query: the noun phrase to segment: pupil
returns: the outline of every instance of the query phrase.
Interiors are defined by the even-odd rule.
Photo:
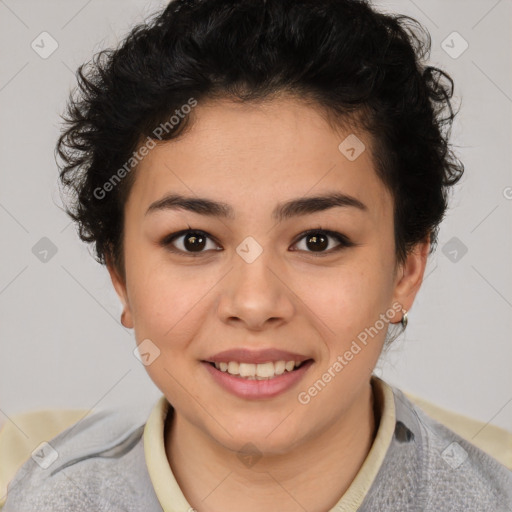
[[[199,251],[203,249],[205,245],[205,238],[203,235],[196,233],[191,233],[186,236],[184,240],[184,244],[187,250],[191,250],[191,251],[195,250]]]
[[[328,246],[328,242],[327,237],[323,234],[312,234],[308,236],[307,240],[308,248],[309,248],[313,250],[320,250],[320,251],[324,249]],[[314,244],[316,243],[317,245],[314,245],[310,246],[310,241]],[[319,245],[318,245],[319,242],[321,244]]]

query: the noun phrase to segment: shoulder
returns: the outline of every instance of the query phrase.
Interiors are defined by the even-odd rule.
[[[143,442],[143,433],[149,410],[127,406],[95,412],[75,423],[53,438],[41,444],[23,464],[9,484],[7,491],[7,499],[1,512],[59,511],[104,510],[136,510],[134,496],[150,495],[153,490],[145,469]]]
[[[466,439],[432,417],[417,405],[413,404],[399,389],[393,388],[396,406],[397,421],[403,420],[407,426],[413,427],[417,433],[416,451],[420,462],[418,466],[421,476],[421,500],[425,505],[425,510],[435,510],[439,512],[445,510],[463,509],[469,511],[484,511],[503,512],[512,510],[512,471]]]

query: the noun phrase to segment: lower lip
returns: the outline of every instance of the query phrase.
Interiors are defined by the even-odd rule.
[[[234,376],[226,372],[222,372],[209,363],[204,361],[202,363],[218,384],[228,391],[237,396],[246,399],[259,399],[270,398],[286,391],[300,381],[314,361],[310,359],[297,369],[291,372],[286,371],[282,374],[267,380],[262,380],[250,379]]]

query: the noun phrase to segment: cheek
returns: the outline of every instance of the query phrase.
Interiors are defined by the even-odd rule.
[[[194,336],[202,324],[201,319],[205,313],[204,309],[208,302],[205,294],[216,282],[210,284],[206,274],[202,272],[200,276],[197,268],[172,266],[169,263],[147,257],[143,264],[134,260],[130,270],[129,292],[131,299],[130,303],[135,327],[135,337],[139,343],[148,337],[158,346],[161,351],[174,352],[176,356]]]
[[[389,281],[386,277],[386,273],[379,263],[370,259],[365,262],[361,257],[358,263],[341,268],[331,274],[328,279],[316,280],[316,285],[305,288],[304,301],[312,312],[317,331],[323,340],[328,353],[328,360],[332,361],[349,350],[356,356],[357,364],[351,363],[352,368],[362,365],[369,366],[378,357],[387,328],[388,322],[379,321],[380,315],[389,309]]]
[[[197,336],[198,329],[202,324],[200,316],[204,315],[204,305],[200,300],[204,293],[200,293],[202,288],[189,281],[185,284],[178,276],[168,276],[163,272],[158,272],[153,267],[153,271],[148,273],[142,278],[132,280],[133,292],[132,311],[134,322],[134,333],[138,344],[144,340],[149,339],[157,347],[152,350],[159,354],[145,369],[152,380],[166,395],[172,402],[180,400],[180,386],[175,384],[174,378],[183,383],[187,380],[187,374],[184,369],[187,368],[188,347]]]
[[[361,319],[369,319],[381,303],[385,285],[383,278],[383,274],[376,269],[375,265],[369,263],[365,264],[362,260],[357,263],[341,266],[330,273],[319,277],[306,279],[303,284],[305,303],[320,317],[337,329],[341,327],[349,329],[359,324]]]

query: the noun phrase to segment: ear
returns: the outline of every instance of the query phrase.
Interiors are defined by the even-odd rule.
[[[397,302],[401,304],[404,310],[409,311],[412,306],[416,295],[420,288],[423,281],[423,277],[426,266],[430,245],[430,234],[425,240],[417,244],[407,257],[405,262],[400,266],[397,272],[393,297],[393,303]]]
[[[131,309],[129,304],[126,286],[126,283],[120,275],[112,261],[111,257],[106,257],[106,266],[110,276],[113,285],[117,294],[120,299],[123,306],[123,312],[121,316],[121,322],[124,327],[130,328],[134,327]]]

